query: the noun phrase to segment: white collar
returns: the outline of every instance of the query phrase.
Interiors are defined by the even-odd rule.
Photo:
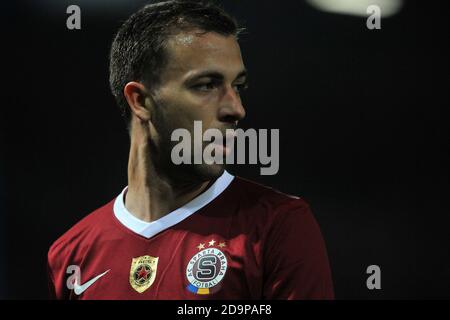
[[[225,171],[208,189],[192,200],[183,206],[171,212],[157,220],[151,222],[147,222],[139,219],[127,210],[124,203],[124,196],[128,187],[125,187],[118,197],[115,199],[113,210],[116,217],[123,225],[132,231],[148,239],[178,223],[185,219],[212,201],[222,193],[230,184],[235,177]]]

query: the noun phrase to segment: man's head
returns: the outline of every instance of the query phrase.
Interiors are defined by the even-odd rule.
[[[151,147],[151,156],[159,170],[173,171],[187,179],[196,176],[203,180],[215,177],[223,171],[222,165],[193,165],[175,169],[170,160],[170,151],[176,143],[169,140],[174,129],[185,128],[193,134],[193,121],[202,121],[203,130],[215,127],[224,133],[226,129],[235,127],[245,115],[238,91],[246,85],[246,74],[237,39],[239,31],[236,22],[220,8],[206,1],[168,1],[149,5],[135,13],[122,25],[112,45],[110,60],[110,83],[112,91],[129,125],[130,133],[133,138],[133,132],[148,140]]]

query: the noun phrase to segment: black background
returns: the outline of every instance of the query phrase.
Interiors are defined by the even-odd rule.
[[[301,1],[228,1],[221,3],[249,29],[240,41],[245,61],[250,74],[250,89],[243,95],[248,117],[241,123],[244,128],[280,128],[280,172],[274,176],[260,176],[258,166],[236,166],[231,172],[305,198],[311,204],[326,240],[338,299],[406,299],[450,297],[450,243],[448,199],[448,121],[444,116],[449,101],[448,80],[448,22],[443,2],[407,2],[399,14],[382,20],[382,30],[367,30],[366,19],[320,12]],[[108,52],[114,34],[122,20],[145,3],[141,1],[126,1],[119,11],[105,1],[93,8],[85,1],[48,1],[2,3],[1,21],[3,61],[0,152],[0,253],[0,297],[10,299],[47,298],[46,255],[51,243],[85,215],[114,198],[125,186],[129,143],[124,124],[108,87]],[[82,29],[71,31],[66,28],[66,7],[71,4],[79,4],[82,14]],[[380,265],[382,272],[382,290],[367,290],[365,269],[372,264]]]

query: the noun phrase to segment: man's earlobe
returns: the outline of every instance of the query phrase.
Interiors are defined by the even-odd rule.
[[[125,85],[124,90],[124,95],[127,101],[131,111],[138,118],[143,121],[150,121],[151,115],[153,101],[151,97],[148,93],[144,85],[138,82],[130,82]]]

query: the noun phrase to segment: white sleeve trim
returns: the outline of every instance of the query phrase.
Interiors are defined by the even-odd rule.
[[[234,176],[225,171],[208,189],[192,200],[183,206],[171,212],[157,220],[151,222],[147,222],[139,219],[126,209],[124,202],[124,196],[128,187],[125,187],[115,201],[113,210],[116,218],[127,228],[136,233],[148,239],[182,221],[211,202],[217,197],[230,185],[234,178]]]

